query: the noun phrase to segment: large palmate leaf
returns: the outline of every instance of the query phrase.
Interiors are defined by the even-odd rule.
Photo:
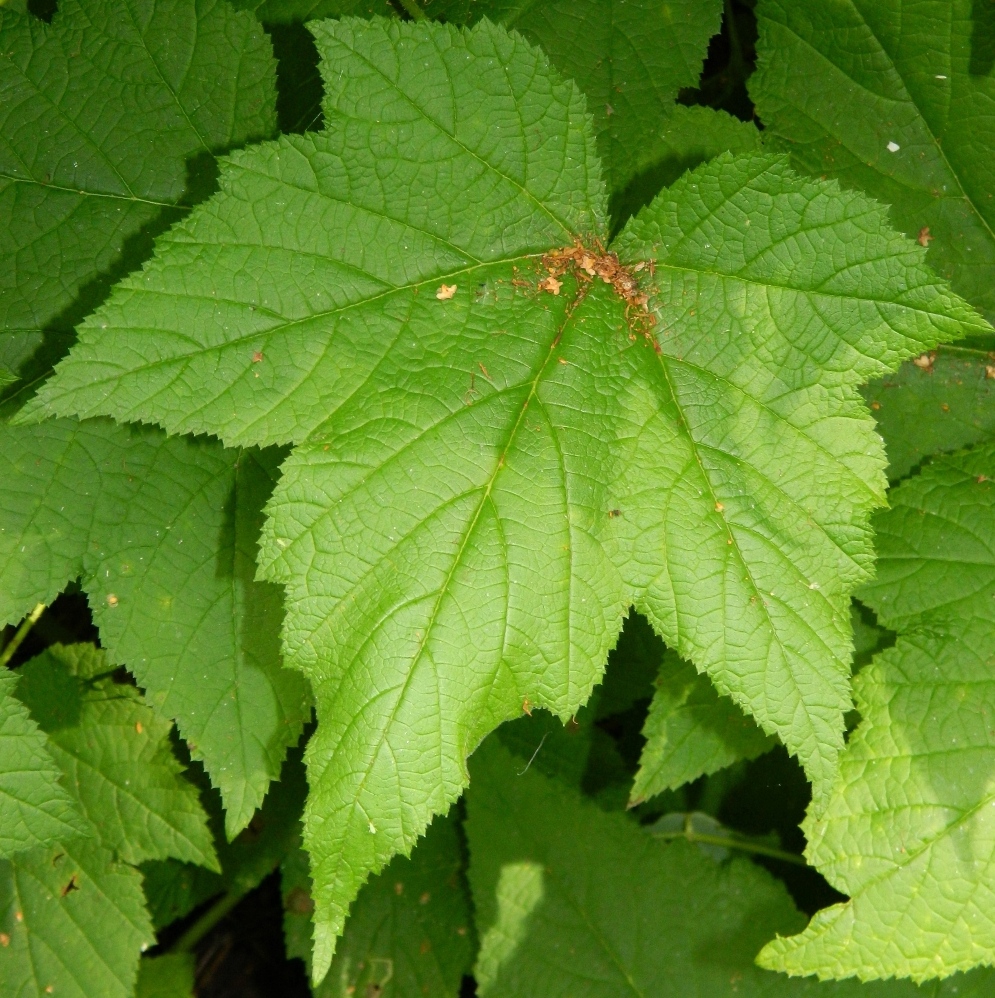
[[[102,846],[133,865],[148,859],[177,858],[217,869],[217,859],[195,786],[183,778],[169,739],[170,723],[157,719],[133,686],[114,682],[106,656],[90,644],[67,646],[55,645],[22,667],[16,693],[48,736],[49,749]]]
[[[31,850],[0,863],[0,979],[5,993],[23,998],[46,998],[49,994],[74,998],[132,998],[141,951],[154,943],[153,931],[143,902],[141,873],[135,868],[115,860],[111,852],[93,842],[76,839],[70,843]]]
[[[995,431],[995,367],[992,356],[981,351],[957,347],[946,347],[905,363],[896,373],[866,385],[862,393],[870,405],[880,433],[884,440],[889,462],[888,473],[891,479],[902,478],[929,456],[941,452],[950,452],[988,439]]]
[[[86,834],[87,828],[68,793],[59,781],[61,773],[48,750],[44,733],[40,731],[24,706],[13,694],[16,676],[5,669],[0,674],[0,857],[8,857],[21,850],[49,845],[63,838]]]
[[[58,420],[35,426],[0,425],[0,511],[0,620],[14,621],[38,601],[49,602],[73,578],[81,575],[104,643],[115,662],[124,662],[139,680],[160,717],[175,718],[195,757],[201,759],[225,799],[229,835],[247,824],[279,768],[287,746],[295,742],[310,708],[302,678],[282,668],[277,638],[283,610],[278,589],[270,584],[254,581],[256,545],[263,503],[270,493],[279,454],[224,449],[215,442],[168,439],[158,431],[122,428],[107,421]]]
[[[995,313],[995,199],[995,76],[984,65],[980,21],[989,17],[974,0],[848,0],[817,4],[800,0],[761,0],[757,8],[760,31],[758,72],[750,80],[750,90],[766,128],[790,151],[796,164],[818,175],[833,175],[890,203],[897,226],[929,245],[929,260],[957,291],[992,317]]]
[[[937,461],[891,493],[891,509],[877,519],[880,554],[878,578],[861,596],[900,637],[895,647],[884,652],[857,677],[856,690],[862,720],[841,760],[841,774],[826,807],[812,811],[806,823],[810,858],[837,888],[853,899],[819,912],[802,935],[773,942],[762,953],[763,964],[793,973],[816,973],[823,977],[910,977],[921,981],[995,961],[995,676],[992,671],[995,619],[995,447],[990,445]]]
[[[436,818],[410,858],[398,857],[375,878],[370,881],[358,895],[328,976],[314,991],[315,998],[347,998],[355,994],[375,994],[380,998],[402,998],[409,995],[431,995],[435,998],[457,998],[463,977],[472,967],[474,943],[467,885],[461,869],[463,858],[456,823],[452,819]],[[284,926],[288,954],[310,963],[312,930],[310,914],[313,910],[307,856],[300,848],[290,854],[281,867],[284,904]]]
[[[568,789],[531,770],[520,776],[520,764],[491,740],[471,761],[471,785],[467,795],[470,878],[480,945],[475,974],[481,998],[542,998],[555,993],[588,998],[615,998],[619,995],[683,998],[688,995],[733,998],[916,998],[920,990],[908,982],[866,986],[793,980],[756,968],[753,957],[762,941],[803,921],[781,882],[741,857],[721,865],[696,846],[677,841],[666,845],[621,815],[606,815]],[[955,978],[932,998],[981,998],[994,981],[991,971]]]
[[[182,207],[210,184],[212,153],[273,132],[274,64],[268,40],[251,14],[237,13],[221,0],[62,0],[50,26],[30,15],[0,7],[0,256],[5,264],[0,275],[0,334],[33,336],[40,330],[68,328],[102,297],[110,280],[134,263],[150,240],[142,232],[160,230],[182,215]]]
[[[542,48],[562,75],[572,78],[587,98],[587,107],[592,116],[609,193],[620,194],[637,173],[659,160],[662,151],[652,141],[666,126],[680,88],[697,86],[710,37],[719,30],[722,7],[720,0],[554,0],[537,4],[536,0],[428,0],[422,5],[428,15],[467,25],[483,16],[521,33]]]
[[[883,210],[860,195],[796,176],[777,157],[725,157],[686,176],[628,227],[617,244],[629,271],[604,252],[605,194],[581,95],[520,38],[486,22],[467,32],[443,26],[345,20],[315,26],[326,84],[325,129],[234,154],[222,169],[221,192],[161,240],[156,258],[81,326],[79,343],[42,392],[37,410],[157,421],[171,431],[210,431],[235,444],[297,441],[272,500],[261,553],[263,573],[287,587],[286,655],[313,683],[320,723],[308,750],[310,797],[304,829],[315,881],[316,975],[326,971],[348,907],[365,878],[412,842],[465,786],[465,757],[491,728],[535,704],[568,719],[588,697],[629,604],[635,601],[670,644],[797,753],[822,793],[833,775],[848,705],[849,591],[865,577],[872,553],[865,518],[884,493],[883,454],[856,386],[942,338],[989,327],[922,266],[923,251],[888,230]]]

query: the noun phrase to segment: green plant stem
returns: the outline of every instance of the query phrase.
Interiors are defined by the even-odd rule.
[[[38,603],[26,618],[22,622],[9,642],[0,653],[0,668],[7,667],[17,650],[46,608],[46,604]]]
[[[406,12],[413,21],[427,20],[427,16],[421,8],[416,0],[396,0],[397,4]]]
[[[183,934],[171,948],[170,952],[180,953],[193,951],[201,940],[242,900],[246,892],[234,890],[220,896]]]
[[[691,842],[733,849],[764,856],[799,866],[807,866],[804,857],[778,849],[749,841],[734,838],[695,832],[693,828],[688,827],[680,831],[651,833],[656,838],[667,840],[684,839]]]

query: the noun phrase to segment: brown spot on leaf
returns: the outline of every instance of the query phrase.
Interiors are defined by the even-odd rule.
[[[70,893],[80,889],[77,879],[77,874],[73,873],[67,883],[60,892],[60,896],[64,898]]]
[[[264,354],[260,351],[255,351],[252,356],[252,363],[261,363],[264,359]]]
[[[107,605],[111,608],[117,607],[119,601],[118,598],[115,594],[112,593],[107,595],[106,600]]]
[[[917,240],[920,245],[924,247],[928,247],[930,241],[934,238],[936,238],[931,235],[929,226],[923,226],[918,233]]]
[[[912,363],[918,368],[928,373],[932,373],[934,363],[937,355],[935,351],[931,351],[922,354],[912,359]]]

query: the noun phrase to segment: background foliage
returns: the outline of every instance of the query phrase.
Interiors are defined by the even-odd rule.
[[[0,554],[0,981],[22,995],[306,994],[327,995],[728,995],[899,998],[988,995],[993,987],[993,687],[995,319],[995,6],[963,0],[759,0],[754,4],[713,0],[361,0],[59,0],[57,8],[8,0],[0,16]]]

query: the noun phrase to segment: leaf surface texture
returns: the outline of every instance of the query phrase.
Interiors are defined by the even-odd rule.
[[[759,25],[758,70],[749,83],[760,118],[800,167],[819,175],[835,176],[848,186],[858,186],[892,206],[892,217],[901,229],[928,242],[930,263],[965,297],[991,318],[995,313],[995,292],[990,274],[995,263],[995,159],[995,75],[983,68],[983,20],[989,16],[969,0],[852,0],[814,5],[798,0],[760,0],[757,11]]]
[[[995,450],[991,444],[937,461],[890,493],[891,509],[878,517],[879,577],[860,594],[885,624],[899,631],[899,641],[859,674],[855,686],[862,719],[842,757],[840,777],[825,808],[811,811],[805,825],[809,858],[850,901],[819,911],[803,934],[771,943],[760,956],[764,964],[787,972],[867,979],[896,975],[922,981],[994,961],[995,939],[992,898],[995,889],[993,761],[995,757],[995,685],[991,673],[991,651],[995,629]]]
[[[302,677],[282,668],[278,638],[283,606],[277,587],[254,580],[256,547],[263,505],[273,486],[279,453],[227,450],[208,440],[169,439],[153,429],[119,427],[105,420],[82,421],[63,419],[30,426],[0,425],[2,478],[10,485],[0,494],[4,525],[0,529],[0,618],[14,621],[37,601],[49,603],[67,582],[80,575],[104,643],[115,661],[130,667],[160,717],[175,718],[195,757],[202,760],[225,798],[229,835],[247,824],[279,769],[288,745],[296,741],[311,707]]]
[[[311,792],[304,827],[315,880],[316,977],[327,969],[349,905],[365,879],[410,845],[466,784],[465,757],[493,727],[535,705],[569,719],[590,695],[628,606],[634,602],[663,637],[799,756],[821,794],[834,774],[848,701],[849,596],[871,565],[868,513],[884,498],[884,456],[856,387],[939,340],[989,327],[922,265],[923,251],[892,232],[882,209],[866,197],[794,175],[782,158],[726,155],[686,176],[629,224],[615,246],[643,300],[575,267],[543,289],[543,253],[607,241],[606,193],[582,97],[523,39],[485,21],[473,29],[346,19],[314,26],[326,84],[325,129],[236,153],[223,164],[220,193],[160,240],[157,255],[82,326],[79,343],[40,395],[48,411],[159,422],[170,432],[210,432],[235,445],[295,442],[269,506],[261,553],[262,573],[287,587],[284,653],[312,681],[320,720],[307,754]]]
[[[86,828],[69,794],[59,781],[61,774],[47,747],[47,740],[24,706],[12,693],[18,677],[4,670],[5,674],[0,674],[0,857],[8,857],[19,851],[37,846],[50,845],[62,838],[86,834]]]

